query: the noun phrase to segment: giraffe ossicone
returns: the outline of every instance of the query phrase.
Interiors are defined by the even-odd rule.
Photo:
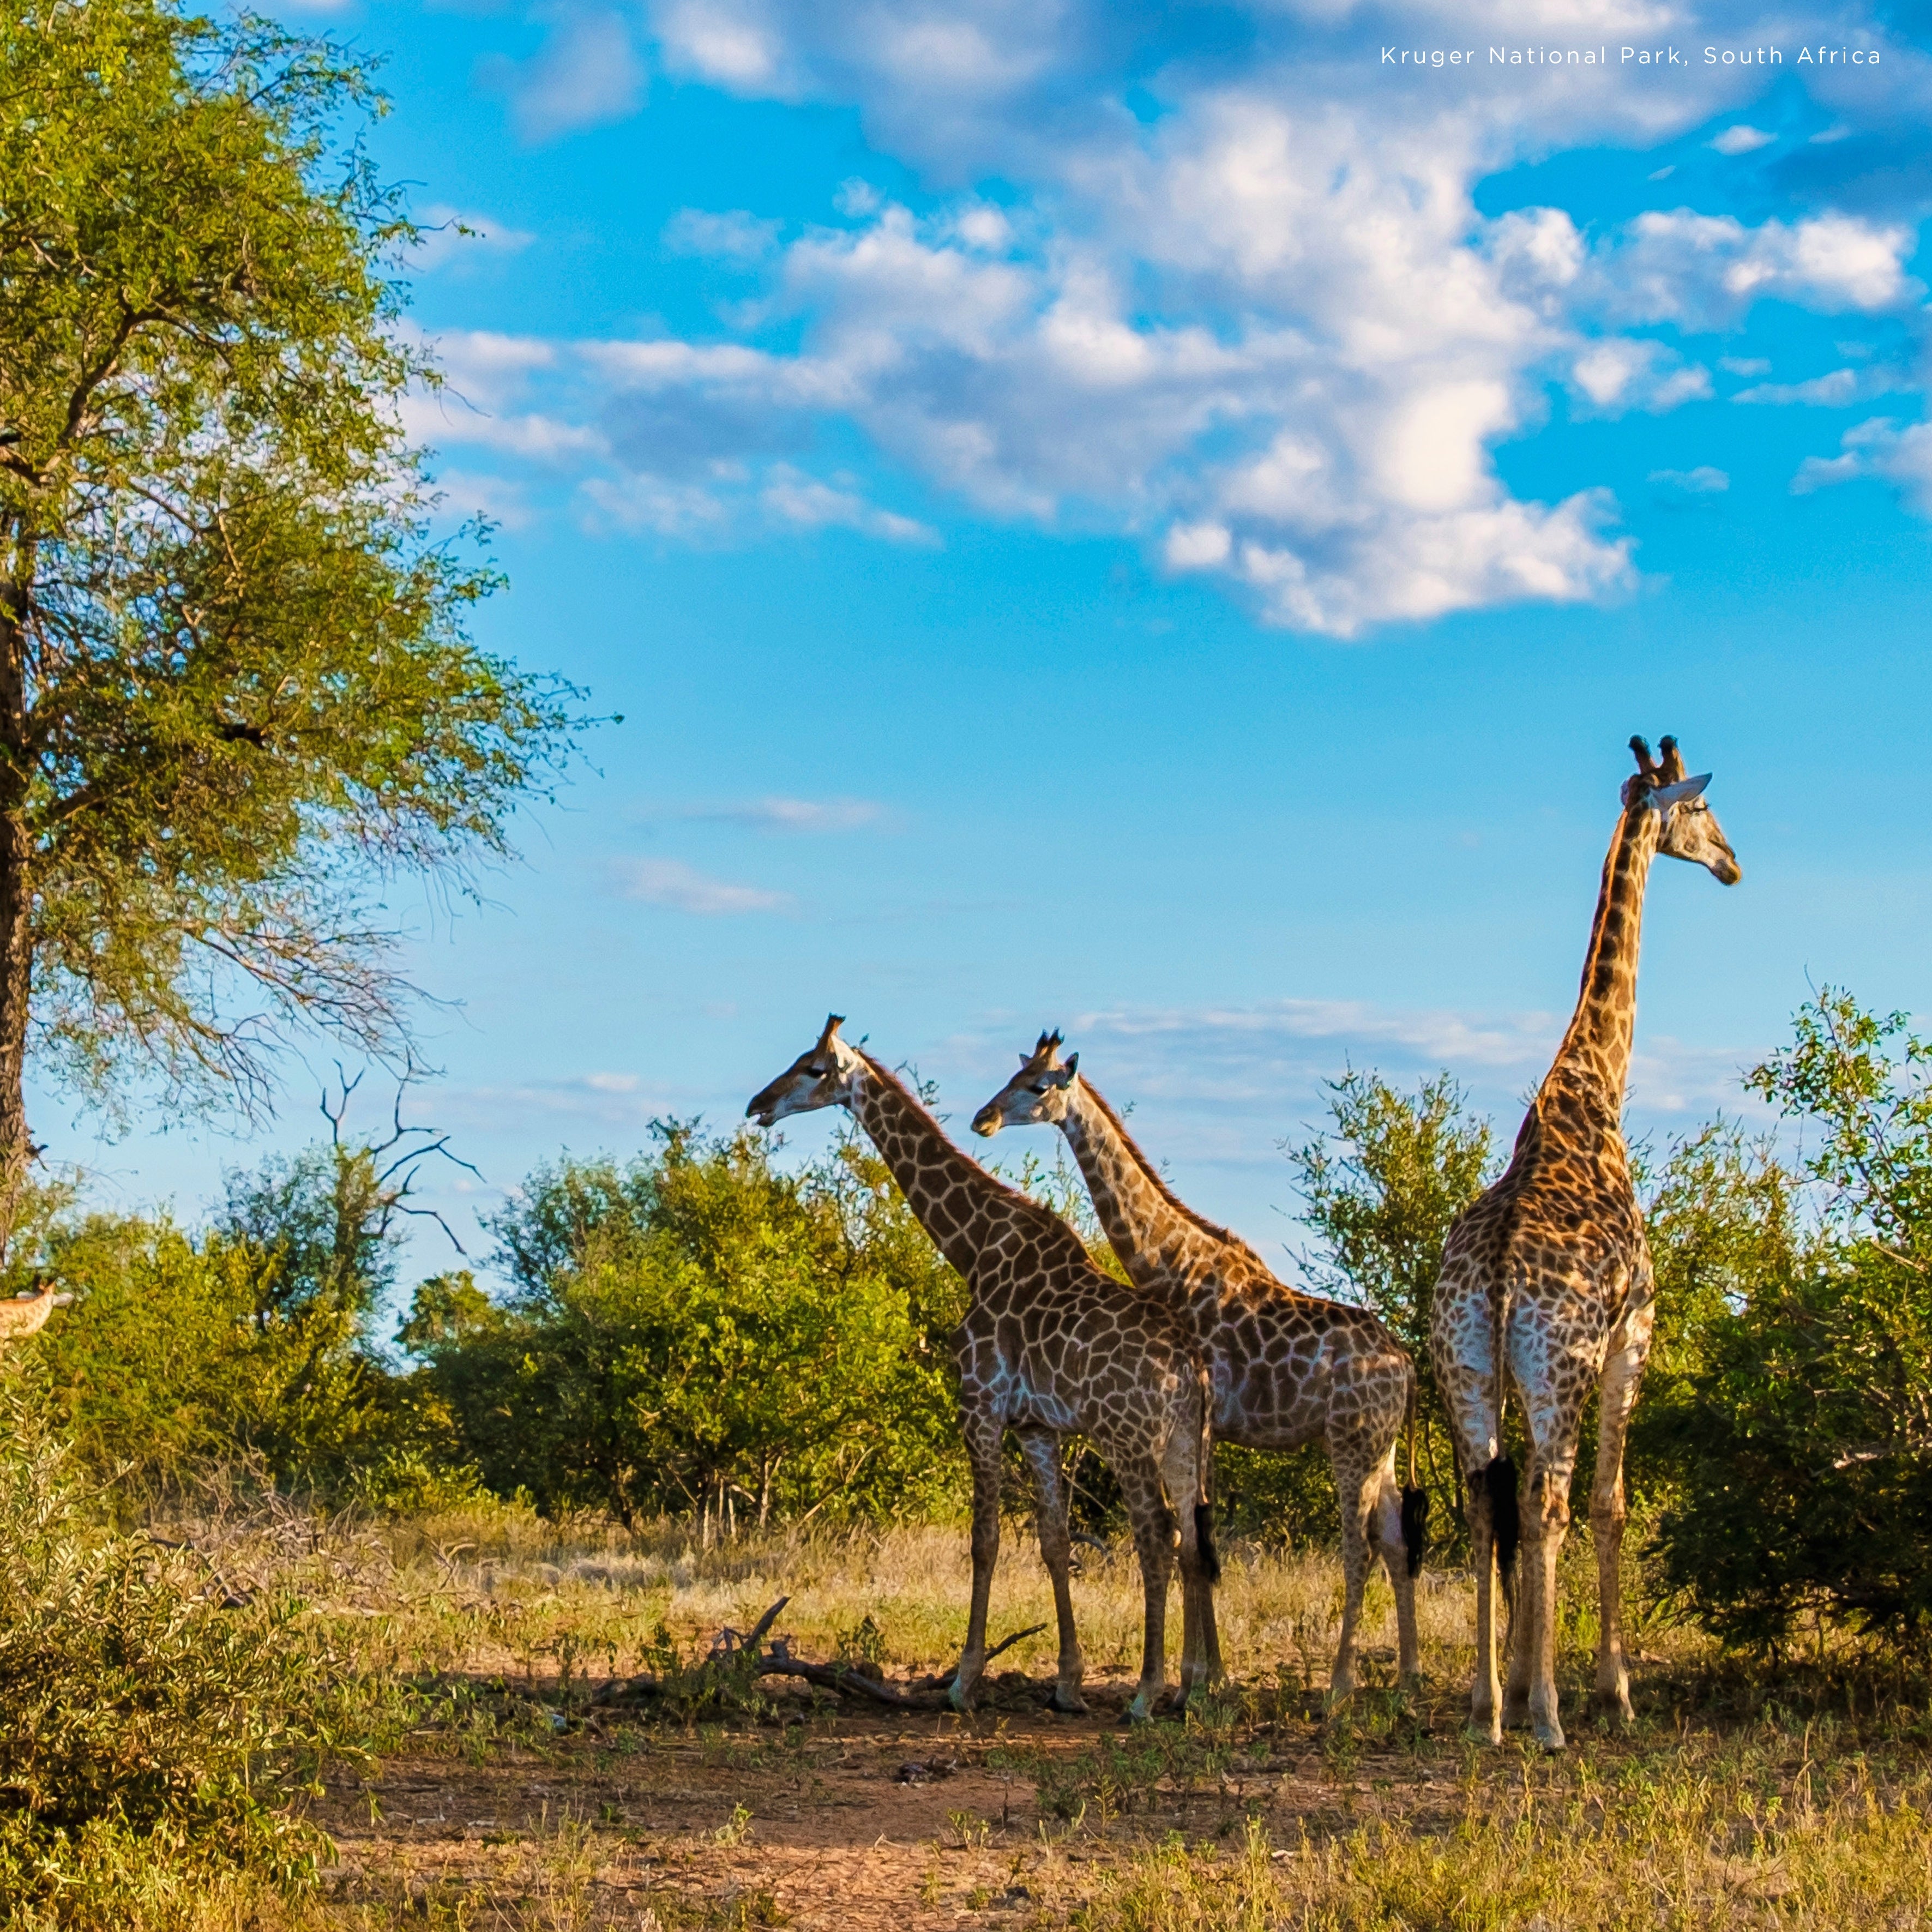
[[[1330,1694],[1344,1696],[1353,1689],[1357,1630],[1370,1560],[1379,1553],[1395,1588],[1400,1673],[1411,1678],[1420,1670],[1414,1595],[1426,1535],[1426,1495],[1415,1486],[1412,1438],[1408,1487],[1398,1485],[1395,1466],[1397,1440],[1413,1420],[1416,1377],[1411,1358],[1372,1312],[1294,1289],[1277,1278],[1252,1247],[1182,1204],[1128,1133],[1119,1116],[1078,1071],[1078,1052],[1060,1058],[1061,1035],[1044,1032],[1012,1080],[975,1114],[974,1131],[990,1136],[1006,1126],[1051,1125],[1062,1131],[1085,1180],[1102,1229],[1132,1282],[1166,1309],[1185,1333],[1208,1384],[1213,1436],[1243,1446],[1280,1450],[1321,1442],[1333,1468],[1341,1511],[1346,1598]]]
[[[1205,1413],[1186,1339],[1160,1307],[1100,1270],[1071,1228],[1048,1210],[998,1180],[950,1142],[938,1121],[880,1061],[842,1039],[834,1015],[812,1046],[751,1100],[747,1115],[766,1128],[794,1114],[842,1106],[872,1141],[917,1219],[968,1286],[969,1308],[951,1343],[959,1376],[962,1427],[973,1478],[973,1586],[968,1635],[950,1695],[964,1710],[983,1667],[991,1589],[999,1545],[1002,1441],[1009,1427],[1018,1435],[1040,1490],[1040,1543],[1054,1588],[1060,1645],[1054,1702],[1062,1710],[1082,1711],[1084,1664],[1073,1618],[1062,1436],[1084,1434],[1109,1466],[1123,1493],[1142,1571],[1145,1600],[1142,1669],[1129,1715],[1146,1718],[1164,1687],[1166,1607],[1178,1533],[1184,1597],[1183,1702],[1219,1666],[1212,1597],[1214,1559],[1203,1511]]]
[[[1738,882],[1742,869],[1702,793],[1709,778],[1688,778],[1675,739],[1662,738],[1657,760],[1640,736],[1630,741],[1638,770],[1622,787],[1622,808],[1606,856],[1575,1012],[1551,1066],[1526,1113],[1506,1172],[1460,1216],[1448,1234],[1431,1316],[1432,1356],[1450,1417],[1470,1515],[1478,1593],[1472,1729],[1498,1742],[1504,1723],[1526,1720],[1546,1749],[1564,1746],[1554,1675],[1556,1577],[1585,1406],[1599,1396],[1598,1445],[1590,1510],[1598,1572],[1600,1610],[1596,1696],[1616,1718],[1632,1715],[1620,1624],[1624,1443],[1652,1338],[1654,1287],[1649,1254],[1621,1125],[1631,1050],[1642,907],[1652,862],[1659,854],[1702,866],[1726,886]],[[1529,1454],[1522,1490],[1504,1438],[1504,1406],[1512,1384],[1520,1401]],[[1508,1687],[1498,1679],[1496,1612],[1498,1576],[1510,1610]]]

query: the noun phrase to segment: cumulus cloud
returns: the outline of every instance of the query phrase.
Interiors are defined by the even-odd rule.
[[[618,868],[619,886],[626,897],[699,916],[715,917],[787,910],[793,902],[789,895],[712,878],[676,860],[639,858],[623,862]]]
[[[1712,394],[1710,372],[1700,364],[1685,364],[1678,352],[1664,344],[1642,339],[1613,338],[1591,343],[1578,357],[1572,368],[1572,381],[1598,414],[1617,415],[1634,408],[1658,413]]]
[[[1892,482],[1918,514],[1932,518],[1932,422],[1901,426],[1892,419],[1879,417],[1847,430],[1841,440],[1841,454],[1832,458],[1809,458],[1801,466],[1791,488],[1801,495],[1834,484],[1871,477]]]
[[[1789,224],[1774,219],[1752,227],[1731,216],[1712,216],[1681,209],[1640,214],[1606,250],[1599,262],[1605,302],[1634,320],[1712,329],[1734,325],[1755,301],[1776,297],[1827,312],[1881,312],[1899,308],[1923,292],[1922,286],[1905,272],[1917,239],[1911,226],[1832,214]]]
[[[776,530],[848,529],[884,542],[937,541],[870,472],[863,484],[812,460],[828,424],[858,433],[885,470],[992,516],[1136,537],[1170,569],[1220,581],[1265,620],[1338,637],[1497,602],[1602,598],[1633,580],[1633,550],[1602,490],[1533,501],[1502,480],[1496,450],[1544,422],[1554,383],[1586,414],[1666,410],[1713,394],[1712,373],[1668,337],[1737,326],[1765,299],[1862,316],[1902,314],[1918,297],[1910,224],[1813,199],[1804,219],[1752,221],[1679,207],[1592,231],[1556,206],[1482,214],[1473,190],[1516,159],[1587,142],[1653,144],[1717,124],[1710,145],[1737,155],[1771,140],[1740,115],[1756,79],[1696,66],[1669,88],[1604,70],[1469,68],[1448,91],[1430,76],[1382,74],[1346,8],[1316,0],[1256,12],[1244,50],[1150,74],[1158,114],[1122,113],[1121,36],[1093,0],[965,0],[937,13],[923,0],[646,0],[667,69],[746,97],[855,106],[870,142],[938,187],[916,211],[859,179],[843,185],[824,223],[790,234],[757,210],[682,211],[664,242],[758,282],[718,338],[558,344],[518,423],[494,435],[561,452],[560,424],[578,432],[582,512],[593,526],[715,543]],[[1576,28],[1563,0],[1397,0],[1390,29],[1531,40]],[[1667,0],[1600,0],[1592,34],[1649,45],[1684,25]],[[1903,124],[1932,81],[1890,43],[1881,80],[1858,85]],[[1711,0],[1699,28],[1748,35],[1756,16],[1733,0]],[[961,186],[996,176],[1011,189],[999,206]]]

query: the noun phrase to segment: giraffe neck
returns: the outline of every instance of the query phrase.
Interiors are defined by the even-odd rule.
[[[1624,812],[1606,856],[1576,1008],[1552,1067],[1550,1078],[1561,1072],[1588,1074],[1600,1082],[1615,1118],[1620,1118],[1632,1048],[1643,900],[1649,869],[1656,853],[1662,820],[1656,812],[1640,802]]]
[[[1056,1216],[995,1179],[951,1142],[936,1120],[888,1070],[868,1056],[861,1055],[862,1066],[852,1085],[848,1104],[854,1118],[875,1145],[915,1215],[947,1260],[970,1283],[981,1252],[1016,1229],[1034,1246],[1044,1245],[1056,1259],[1088,1259],[1077,1237]]]
[[[1103,1231],[1136,1286],[1153,1292],[1166,1291],[1178,1276],[1197,1280],[1203,1271],[1194,1264],[1233,1248],[1251,1253],[1229,1231],[1205,1221],[1178,1201],[1127,1132],[1118,1116],[1091,1086],[1076,1074],[1068,1088],[1068,1110],[1059,1124],[1084,1178]]]

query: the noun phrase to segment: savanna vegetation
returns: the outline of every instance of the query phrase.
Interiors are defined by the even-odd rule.
[[[345,1090],[315,1147],[235,1174],[199,1218],[110,1210],[36,1174],[22,1084],[28,1064],[104,1109],[266,1102],[290,1042],[322,1036],[414,1076],[388,896],[409,879],[461,892],[570,755],[579,694],[478,649],[464,624],[496,581],[474,532],[444,542],[400,404],[437,375],[400,327],[407,207],[371,170],[354,130],[381,102],[352,52],[250,16],[207,20],[158,0],[0,0],[0,1287],[57,1280],[74,1301],[0,1366],[0,1928],[778,1924],[810,1891],[758,1876],[754,1810],[900,1804],[899,1899],[849,1923],[979,1915],[1098,1927],[1604,1925],[1922,1922],[1932,1901],[1926,1769],[1932,1574],[1932,1046],[1838,992],[1821,994],[1747,1084],[1779,1124],[1760,1135],[1725,1119],[1645,1156],[1660,1329],[1629,1466],[1642,1548],[1633,1610],[1651,1679],[1637,1732],[1551,1767],[1464,1755],[1452,1695],[1381,1684],[1330,1714],[1316,1694],[1336,1618],[1328,1483],[1318,1458],[1220,1452],[1229,1695],[1140,1736],[1043,1726],[1018,1684],[994,1684],[990,1716],[917,1736],[856,1729],[827,1693],[766,1685],[730,1637],[787,1592],[796,1637],[865,1680],[943,1669],[964,1623],[962,1495],[946,1346],[963,1294],[862,1142],[800,1163],[764,1136],[668,1120],[628,1158],[557,1159],[510,1194],[478,1262],[414,1281],[403,1270],[423,1164],[460,1152],[433,1133],[357,1137]],[[1423,1370],[1423,1468],[1438,1502],[1425,1658],[1438,1686],[1464,1674],[1452,1474],[1425,1338],[1444,1235],[1498,1164],[1501,1142],[1446,1076],[1410,1090],[1348,1071],[1318,1132],[1286,1148],[1312,1285],[1376,1307]],[[1084,1632],[1099,1682],[1131,1655],[1138,1606],[1104,1469],[1074,1449]],[[1023,1547],[1002,1573],[1003,1615],[1046,1622],[1045,1579]],[[1021,1174],[1113,1266],[1064,1168]],[[1559,1638],[1579,1686],[1594,1610],[1573,1577]],[[1022,1675],[1046,1661],[1036,1636],[1010,1651]]]

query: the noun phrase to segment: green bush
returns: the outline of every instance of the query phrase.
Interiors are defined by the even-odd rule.
[[[1776,1649],[1817,1617],[1899,1642],[1922,1642],[1932,1618],[1932,1111],[1925,1076],[1932,1046],[1909,1034],[1904,1016],[1875,1016],[1829,990],[1798,1016],[1794,1045],[1754,1071],[1748,1084],[1805,1127],[1804,1179],[1788,1174],[1767,1150],[1707,1134],[1682,1152],[1664,1193],[1659,1281],[1672,1268],[1694,1319],[1679,1319],[1640,1438],[1666,1483],[1659,1526],[1666,1574],[1711,1630],[1738,1645]]]
[[[254,1882],[297,1892],[312,1882],[325,1840],[286,1808],[340,1738],[350,1704],[285,1600],[226,1607],[192,1555],[100,1527],[16,1372],[0,1391],[0,1546],[8,1554],[0,1569],[0,1927],[27,1928],[178,1923],[226,1888]]]
[[[512,1296],[494,1303],[465,1273],[422,1285],[399,1339],[424,1363],[421,1384],[454,1418],[464,1451],[498,1495],[526,1492],[546,1514],[598,1508],[627,1526],[655,1514],[692,1516],[706,1534],[747,1522],[921,1515],[956,1506],[961,1478],[945,1333],[957,1318],[958,1288],[876,1166],[850,1143],[795,1178],[772,1167],[768,1142],[747,1132],[717,1139],[667,1123],[654,1152],[628,1165],[565,1161],[534,1174],[496,1224]]]
[[[180,1485],[210,1462],[248,1462],[279,1486],[382,1503],[436,1506],[468,1492],[464,1473],[453,1463],[454,1432],[422,1389],[392,1375],[364,1345],[362,1312],[351,1303],[290,1292],[283,1250],[219,1229],[196,1239],[166,1220],[96,1215],[52,1226],[43,1236],[40,1257],[77,1295],[38,1336],[24,1360],[83,1468],[118,1478],[117,1495],[130,1507]]]

